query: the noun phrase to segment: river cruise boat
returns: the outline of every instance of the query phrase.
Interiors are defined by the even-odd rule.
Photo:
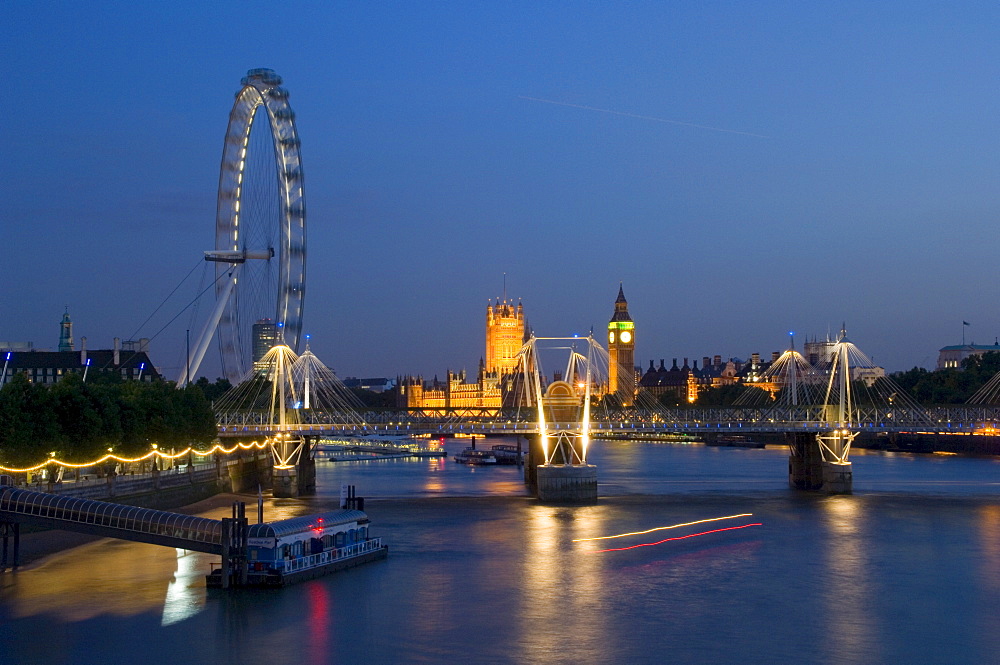
[[[369,517],[362,510],[344,509],[267,523],[249,525],[247,529],[246,556],[246,586],[279,587],[387,557],[388,549],[378,537],[369,537]],[[221,563],[207,577],[207,587],[222,587]]]
[[[497,458],[492,451],[483,450],[479,450],[470,447],[454,455],[454,460],[458,463],[462,463],[472,465],[493,465],[497,464]]]
[[[499,444],[491,446],[491,452],[496,459],[497,464],[516,465],[522,462],[523,453],[519,451],[517,446],[505,444]]]

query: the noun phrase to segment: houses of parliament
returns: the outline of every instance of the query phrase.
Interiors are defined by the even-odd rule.
[[[456,372],[448,371],[443,382],[435,378],[428,382],[421,376],[407,376],[398,378],[398,406],[407,408],[480,409],[497,408],[514,405],[517,399],[517,389],[522,380],[518,354],[531,333],[526,328],[523,304],[505,298],[487,304],[485,321],[485,354],[480,360],[475,383],[469,382],[465,371]],[[636,376],[634,362],[634,324],[629,314],[623,291],[620,287],[613,314],[608,326],[610,363],[608,385],[598,387],[599,393],[614,392],[624,405],[632,405],[636,388]]]

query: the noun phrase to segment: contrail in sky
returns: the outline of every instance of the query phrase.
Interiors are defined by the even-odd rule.
[[[580,109],[605,113],[646,120],[678,125],[707,130],[742,135],[768,139],[773,137],[747,132],[709,126],[662,118],[588,106],[526,96],[518,96],[519,99]]]

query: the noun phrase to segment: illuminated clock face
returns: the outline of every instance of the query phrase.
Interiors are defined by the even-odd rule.
[[[620,341],[627,344],[631,341],[632,337],[631,333],[628,331],[623,331],[620,335]]]
[[[609,331],[609,341],[610,343],[614,343],[615,341],[615,334],[612,330],[610,333]]]

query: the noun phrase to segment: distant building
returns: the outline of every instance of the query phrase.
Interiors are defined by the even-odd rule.
[[[820,342],[815,336],[812,341],[806,341],[803,347],[803,351],[802,355],[809,364],[815,367],[832,363],[834,350],[838,342],[832,341],[828,338]]]
[[[88,351],[86,345],[87,337],[81,337],[81,351],[75,351],[72,333],[72,324],[67,309],[60,323],[60,334],[59,351],[49,351],[35,350],[32,343],[18,343],[0,342],[0,387],[9,382],[14,375],[22,372],[33,383],[54,384],[67,374],[73,373],[82,374],[88,378],[100,374],[116,374],[124,380],[158,381],[163,378],[150,361],[148,355],[148,339],[128,340],[123,344],[119,338],[115,338],[112,349]]]
[[[691,376],[691,370],[685,358],[683,369],[677,366],[677,358],[673,358],[672,368],[666,369],[664,359],[660,359],[658,368],[654,366],[654,361],[650,360],[649,367],[639,380],[639,389],[653,395],[658,399],[665,394],[670,394],[679,401],[689,399],[689,383]]]
[[[425,383],[421,377],[403,377],[399,383],[401,406],[426,409],[499,408],[502,403],[502,393],[498,376],[494,373],[484,373],[482,363],[477,383],[467,383],[465,370],[456,373],[448,371],[444,382],[439,381],[436,375],[432,381]]]
[[[81,339],[81,351],[49,351],[5,352],[0,358],[7,369],[0,378],[0,385],[5,385],[15,374],[24,373],[32,383],[55,384],[66,374],[77,373],[90,378],[100,374],[116,374],[124,380],[132,380],[148,382],[158,381],[163,378],[150,361],[146,350],[122,350],[119,339],[115,338],[114,349],[98,350],[86,350],[86,337]]]
[[[409,408],[498,408],[514,395],[520,371],[518,354],[525,341],[525,320],[523,306],[520,302],[516,305],[505,298],[488,305],[486,313],[485,344],[485,356],[480,361],[475,383],[469,383],[465,370],[458,372],[447,371],[446,378],[443,382],[436,377],[430,382],[425,381],[422,376],[397,376],[398,406]]]
[[[58,349],[59,352],[74,351],[74,342],[72,334],[72,323],[69,315],[67,306],[60,324],[60,339]]]
[[[21,353],[22,352],[31,352],[36,350],[33,342],[5,341],[0,341],[0,352],[4,353],[9,352]]]
[[[658,398],[665,394],[670,394],[679,402],[685,401],[692,403],[696,402],[700,392],[707,389],[739,384],[755,385],[774,394],[780,388],[765,380],[765,372],[780,355],[776,352],[772,352],[770,361],[763,361],[759,353],[753,353],[750,360],[745,362],[738,358],[730,358],[725,362],[719,354],[713,357],[703,356],[700,369],[698,360],[683,359],[683,365],[679,366],[676,357],[672,361],[672,365],[668,370],[663,359],[659,360],[659,367],[650,359],[648,368],[639,379],[639,390],[644,391]]]
[[[633,405],[636,390],[634,355],[634,323],[628,311],[628,305],[623,292],[623,288],[620,284],[619,293],[614,305],[615,309],[608,324],[609,358],[609,391],[616,394],[624,407]]]
[[[261,362],[264,357],[278,341],[278,329],[273,320],[269,318],[263,318],[252,325],[252,344],[253,342],[252,354],[253,366],[256,374],[261,375],[266,374],[269,368],[267,363]]]
[[[396,386],[396,382],[392,379],[383,377],[373,378],[364,378],[348,377],[343,380],[344,386],[350,389],[362,389],[377,393],[383,393],[391,390]]]
[[[496,373],[501,376],[514,374],[518,369],[518,354],[525,339],[525,326],[523,306],[520,302],[515,306],[505,298],[502,302],[498,299],[495,304],[488,305],[486,314],[485,367],[486,373]]]
[[[940,349],[936,369],[960,369],[964,360],[970,357],[982,355],[989,352],[1000,352],[1000,342],[993,345],[973,345],[975,344],[947,346]]]

